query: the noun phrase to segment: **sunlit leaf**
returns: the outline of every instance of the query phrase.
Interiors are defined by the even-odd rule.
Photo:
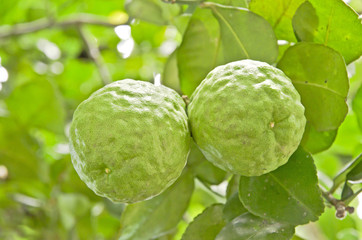
[[[292,81],[297,90],[301,96],[301,101],[305,108],[305,114],[307,119],[317,131],[327,131],[337,129],[344,119],[348,110],[346,102],[346,98],[348,93],[349,85],[345,64],[343,59],[339,53],[328,47],[319,44],[309,43],[299,43],[289,48],[277,65]]]
[[[162,84],[175,90],[180,93],[181,93],[179,76],[178,77],[177,57],[177,50],[170,55],[166,63],[165,62],[164,70],[162,76]]]
[[[362,25],[357,13],[345,3],[340,0],[331,0],[327,1],[313,0],[309,0],[301,5],[300,8],[295,15],[293,19],[293,26],[297,37],[303,41],[311,41],[317,43],[323,44],[332,48],[341,53],[347,64],[357,59],[362,53],[361,44],[362,46]],[[315,16],[319,19],[317,25],[315,19],[312,25],[305,25],[305,23],[310,23],[311,18],[316,19]]]
[[[261,17],[245,9],[226,7],[219,5],[211,5],[210,7],[212,10],[219,23],[220,27],[224,58],[225,62],[229,62],[242,59],[251,59],[271,63],[275,61],[278,55],[278,50],[276,38],[270,24]]]
[[[206,9],[196,9],[196,10],[189,22],[188,26],[184,34],[183,40],[177,52],[177,62],[178,66],[181,89],[184,94],[191,96],[192,93],[207,74],[211,70],[216,66],[221,63],[220,59],[218,46],[220,40],[218,22],[213,16],[210,10]]]
[[[243,8],[230,7],[212,3],[205,3],[203,7],[212,9],[212,16],[209,9],[197,9],[190,20],[189,25],[184,35],[183,41],[178,51],[177,56],[181,89],[185,94],[190,95],[209,72],[215,67],[222,64],[243,59],[251,59],[271,63],[276,61],[278,54],[278,48],[276,39],[273,31],[269,23],[261,17]],[[217,19],[218,25],[215,19]]]
[[[280,39],[295,42],[296,40],[293,30],[292,23],[292,18],[294,14],[297,9],[305,0],[251,0],[250,5],[250,10],[260,15],[266,19],[270,23],[273,28],[278,39]]]

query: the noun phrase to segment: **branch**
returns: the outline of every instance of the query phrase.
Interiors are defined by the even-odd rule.
[[[333,205],[336,210],[336,217],[339,218],[343,218],[345,217],[345,213],[346,211],[350,213],[350,214],[354,212],[354,208],[350,206],[347,206],[347,205],[344,201],[334,198],[331,193],[321,190],[322,192],[323,197],[332,205]]]
[[[5,38],[13,36],[23,35],[24,34],[36,32],[42,30],[52,27],[53,28],[63,28],[85,24],[98,25],[108,27],[114,27],[122,24],[126,24],[128,22],[123,21],[112,23],[106,18],[100,17],[96,15],[81,13],[83,14],[77,14],[70,17],[61,21],[57,21],[51,18],[44,18],[36,20],[31,22],[25,23],[21,23],[9,26],[4,26],[0,27],[0,38]]]
[[[78,30],[87,52],[89,56],[94,62],[98,70],[100,76],[104,85],[111,83],[111,76],[105,64],[98,47],[94,41],[93,36],[86,32],[84,30],[82,26],[78,26]]]

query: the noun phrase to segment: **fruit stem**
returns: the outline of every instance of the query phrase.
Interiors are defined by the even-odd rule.
[[[187,95],[182,95],[182,99],[183,99],[187,107],[189,105],[190,101],[190,100]]]

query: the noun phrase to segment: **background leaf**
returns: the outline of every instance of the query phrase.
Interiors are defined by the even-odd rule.
[[[8,174],[10,179],[17,180],[26,179],[28,180],[37,177],[39,172],[39,165],[38,160],[36,154],[36,150],[38,146],[34,139],[28,134],[24,133],[22,128],[15,123],[13,119],[6,118],[4,117],[0,117],[0,165],[5,166],[8,170]]]
[[[125,8],[128,14],[132,17],[136,18],[152,23],[163,25],[169,23],[174,17],[180,13],[180,6],[176,4],[168,4],[161,1],[155,0],[127,0],[125,4]]]
[[[59,133],[63,133],[64,130],[65,114],[63,103],[58,95],[59,93],[55,90],[53,85],[48,81],[40,77],[40,78],[30,80],[19,84],[14,90],[6,101],[9,110],[12,116],[18,120],[23,126],[44,128]]]
[[[291,157],[286,164],[271,172],[257,177],[240,177],[239,192],[240,199],[245,207],[252,213],[258,216],[274,220],[280,222],[296,225],[304,224],[310,221],[316,221],[323,212],[324,206],[318,185],[318,180],[316,174],[316,169],[313,163],[313,158],[300,147]]]
[[[301,96],[301,101],[305,108],[305,114],[307,119],[314,127],[318,131],[325,131],[337,129],[344,119],[348,110],[346,100],[349,86],[347,74],[343,59],[340,54],[332,49],[319,44],[307,43],[299,43],[289,48],[277,65],[292,81],[297,90]]]

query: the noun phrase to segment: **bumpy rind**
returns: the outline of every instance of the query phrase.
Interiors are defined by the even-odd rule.
[[[130,203],[148,199],[161,193],[179,177],[185,165],[189,151],[190,136],[185,108],[185,104],[180,96],[174,91],[163,86],[156,86],[150,83],[126,79],[112,83],[95,92],[86,100],[79,105],[74,114],[70,130],[70,145],[72,162],[81,179],[98,195],[106,197],[116,202],[125,202]]]
[[[280,70],[266,63],[250,60],[241,60],[220,66],[211,71],[198,87],[191,97],[191,101],[188,107],[188,112],[192,135],[200,149],[208,160],[226,171],[246,176],[258,176],[269,172],[286,163],[299,144],[303,135],[306,122],[304,114],[304,108],[300,101],[300,96],[294,87],[290,79]]]

